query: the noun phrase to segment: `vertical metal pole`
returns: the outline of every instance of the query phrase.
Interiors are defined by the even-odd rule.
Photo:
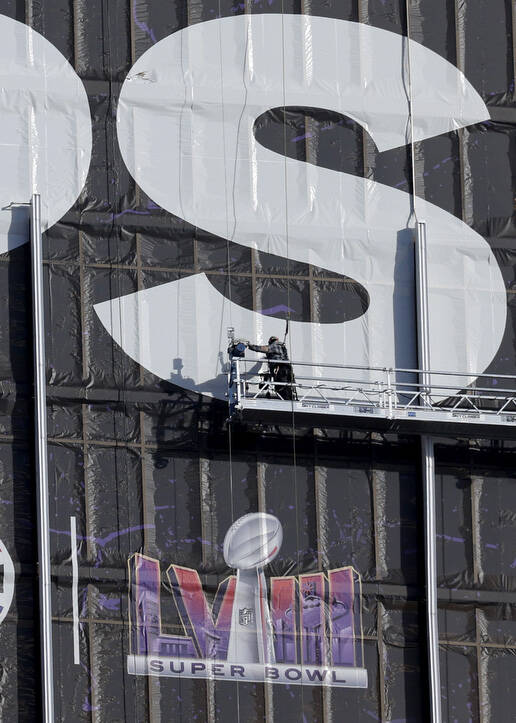
[[[422,405],[429,405],[428,397],[431,382],[429,370],[430,366],[429,321],[427,261],[426,223],[418,221],[416,225],[417,232],[415,257],[416,261],[416,292],[417,314],[418,354],[418,361],[421,372],[419,381]]]
[[[46,723],[54,723],[54,697],[53,674],[51,590],[49,516],[48,500],[47,425],[46,394],[44,317],[41,213],[41,202],[39,194],[34,194],[31,201],[31,247],[33,323],[34,379],[35,413],[35,456],[36,462],[38,525],[39,598],[40,608],[40,648],[42,695],[42,720]]]
[[[428,645],[428,657],[430,696],[430,719],[432,723],[441,723],[441,702],[437,599],[437,563],[436,540],[435,487],[435,472],[434,443],[429,435],[421,435],[422,471],[424,490],[425,524],[425,560],[426,594],[427,601],[426,610]],[[421,371],[419,383],[424,405],[429,403],[428,396],[430,389],[430,355],[426,231],[426,223],[417,221],[416,256],[416,285],[418,341],[418,360]]]
[[[427,610],[426,608],[428,644],[428,656],[430,691],[431,719],[432,723],[441,723],[441,694],[438,625],[437,594],[437,563],[436,540],[435,487],[435,471],[434,444],[432,438],[427,435],[421,435],[422,466],[424,487],[425,521],[425,541]]]
[[[388,369],[387,372],[388,399],[388,418],[391,419],[393,418],[393,399],[392,380],[391,369]]]

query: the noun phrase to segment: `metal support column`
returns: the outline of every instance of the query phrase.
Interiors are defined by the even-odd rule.
[[[441,723],[441,700],[437,600],[437,574],[435,488],[435,472],[434,443],[429,435],[421,435],[422,471],[424,490],[425,524],[425,565],[426,587],[426,609],[430,698],[430,719],[432,723]],[[418,346],[419,367],[422,371],[420,375],[420,383],[422,387],[422,404],[430,404],[428,393],[430,386],[430,354],[426,232],[426,223],[418,221],[416,225],[417,231],[415,261],[416,259],[416,287]]]
[[[417,328],[418,336],[418,365],[421,370],[419,382],[421,386],[421,406],[431,406],[428,397],[431,385],[430,372],[429,310],[428,305],[427,251],[426,236],[426,223],[417,221],[416,225],[417,233],[415,255],[416,277]]]
[[[40,645],[42,700],[42,720],[46,723],[54,723],[54,697],[53,674],[51,590],[49,515],[48,499],[47,424],[45,360],[42,244],[41,215],[41,202],[39,194],[33,194],[30,206],[31,228],[31,249],[33,325],[34,377],[35,418],[35,449],[37,492],[38,528],[39,596],[40,610]]]

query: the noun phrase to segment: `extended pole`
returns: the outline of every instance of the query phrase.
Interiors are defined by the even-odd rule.
[[[416,246],[416,288],[417,310],[418,350],[418,360],[421,371],[419,383],[421,392],[420,399],[422,405],[429,406],[430,378],[430,346],[429,323],[428,281],[427,272],[427,253],[426,222],[417,221],[416,226],[417,231]]]
[[[435,464],[433,439],[427,435],[421,435],[422,471],[424,490],[425,524],[425,555],[426,595],[427,600],[426,611],[428,646],[428,657],[431,723],[441,723],[441,700],[437,600],[437,575],[435,485]],[[431,404],[428,397],[430,389],[430,349],[426,233],[426,223],[418,221],[416,225],[417,230],[416,247],[416,283],[418,342],[418,353],[419,367],[422,371],[420,377],[422,405]]]
[[[31,227],[32,291],[33,317],[34,383],[35,409],[35,448],[37,491],[38,531],[39,592],[40,614],[40,643],[42,698],[42,720],[46,723],[54,723],[54,697],[53,674],[51,590],[50,557],[48,468],[47,457],[47,426],[44,319],[41,211],[41,202],[39,194],[34,194],[30,204]]]

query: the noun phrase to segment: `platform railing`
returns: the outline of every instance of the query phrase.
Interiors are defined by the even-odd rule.
[[[295,403],[296,407],[332,408],[333,413],[360,406],[362,413],[381,411],[385,417],[393,419],[401,413],[410,416],[411,411],[431,413],[438,412],[440,417],[449,416],[451,421],[460,421],[480,415],[489,415],[494,423],[516,423],[516,376],[457,372],[430,371],[429,376],[430,383],[420,384],[421,370],[413,369],[373,367],[292,361],[286,362],[274,361],[274,365],[290,365],[296,381],[276,381],[269,376],[267,363],[259,359],[237,358],[233,359],[229,380],[229,394],[232,405],[237,409],[251,401]]]

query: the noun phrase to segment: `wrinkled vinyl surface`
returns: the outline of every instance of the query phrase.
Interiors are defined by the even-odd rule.
[[[89,104],[84,87],[74,70],[56,47],[28,26],[1,15],[0,20],[0,113],[2,118],[0,140],[0,254],[27,242],[28,222],[26,209],[15,206],[29,202],[33,193],[39,193],[42,198],[42,226],[46,229],[60,219],[75,202],[82,189],[87,176],[90,161],[92,140]]]
[[[363,316],[339,325],[293,322],[290,329],[290,355],[293,360],[381,367],[415,368],[413,236],[414,222],[409,194],[373,181],[288,159],[257,144],[253,129],[259,116],[277,106],[305,106],[334,111],[357,121],[381,152],[424,139],[489,118],[486,106],[462,73],[436,54],[394,32],[327,18],[286,15],[245,15],[199,24],[172,35],[145,53],[131,70],[122,90],[118,110],[118,136],[123,158],[140,186],[163,208],[199,227],[243,246],[344,274],[358,282],[369,292],[369,307]],[[159,377],[223,399],[226,383],[223,362],[228,326],[234,326],[239,337],[258,337],[263,344],[271,333],[281,335],[281,321],[264,325],[261,316],[228,300],[202,277],[183,279],[97,307],[97,312],[110,333],[127,353]],[[499,346],[506,322],[506,295],[500,269],[487,243],[465,224],[438,207],[419,199],[416,211],[428,228],[431,369],[451,371],[485,369]],[[174,376],[173,359],[182,360],[182,380]],[[409,122],[408,76],[413,100],[414,120]],[[322,376],[322,368],[308,369],[312,375]],[[195,341],[197,334],[205,341],[201,350]],[[166,343],[161,331],[166,326],[170,329]],[[448,382],[463,387],[463,377]],[[411,74],[406,67],[410,53]]]
[[[433,364],[450,369],[515,375],[515,117],[513,10],[505,0],[412,3],[410,21],[415,150],[413,186],[409,115],[406,3],[399,0],[326,2],[187,0],[47,0],[33,3],[0,1],[0,205],[28,200],[34,183],[42,194],[47,230],[44,236],[49,473],[56,721],[240,721],[425,721],[428,709],[421,464],[418,436],[374,429],[303,428],[295,414],[290,425],[228,425],[224,388],[226,326],[257,343],[284,334],[287,315],[291,358],[407,365],[415,364],[412,245],[413,201],[429,232]],[[436,443],[438,593],[443,721],[488,723],[510,720],[513,682],[516,676],[515,441],[438,436]],[[25,212],[0,211],[0,459],[0,720],[40,721],[35,482],[33,466],[31,301]],[[166,677],[156,664],[152,675],[133,675],[145,652],[210,656],[236,649],[229,627],[262,632],[259,654],[283,660],[331,661],[352,670],[359,687],[321,686]],[[224,559],[225,536],[237,519],[261,512],[280,524],[254,531],[235,557],[267,550],[273,560],[260,575],[240,577],[252,592],[232,607],[237,572]],[[239,656],[255,654],[247,643]]]

